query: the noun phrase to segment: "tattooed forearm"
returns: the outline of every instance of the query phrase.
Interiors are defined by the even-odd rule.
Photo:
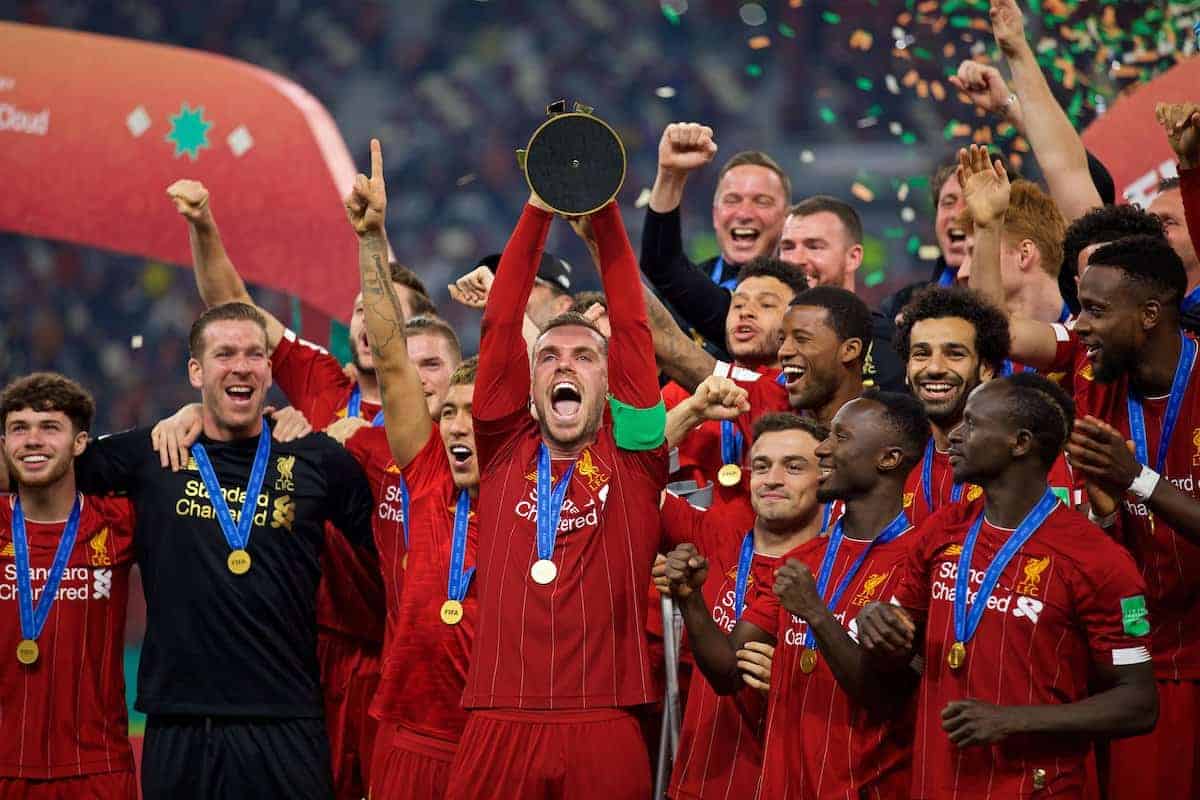
[[[364,321],[374,357],[378,360],[385,361],[405,352],[405,319],[401,304],[390,275],[390,271],[386,258],[386,240],[381,237],[377,239],[365,238],[360,242],[360,265],[364,310]]]
[[[644,286],[643,292],[657,360],[664,373],[689,391],[693,391],[713,371],[717,361],[695,341],[682,331],[670,313],[654,293]]]

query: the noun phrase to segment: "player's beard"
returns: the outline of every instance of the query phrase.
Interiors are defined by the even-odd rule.
[[[1125,375],[1131,373],[1136,365],[1138,359],[1134,349],[1108,343],[1103,343],[1100,352],[1100,357],[1095,363],[1093,367],[1094,376],[1097,381],[1103,383],[1111,383],[1115,382]]]
[[[961,421],[966,402],[972,391],[980,385],[980,379],[977,374],[974,379],[960,384],[956,395],[950,403],[930,405],[923,402],[926,414],[930,421],[942,428],[949,428]]]
[[[810,363],[803,379],[803,384],[798,394],[793,395],[789,394],[789,399],[793,409],[803,411],[822,407],[829,402],[837,390],[838,382],[835,376],[822,370],[817,369]]]
[[[373,365],[369,367],[362,364],[361,355],[357,347],[352,350],[352,363],[356,371],[360,374],[375,375],[376,370]]]
[[[603,418],[603,406],[599,405],[590,411],[580,432],[569,439],[564,439],[553,433],[549,425],[546,421],[547,416],[544,409],[535,403],[535,411],[542,437],[564,450],[573,450],[581,445],[589,443],[594,440]]]
[[[42,488],[51,486],[62,479],[73,467],[73,458],[58,454],[51,459],[51,466],[49,470],[31,480],[23,478],[21,465],[4,453],[4,461],[14,487]]]

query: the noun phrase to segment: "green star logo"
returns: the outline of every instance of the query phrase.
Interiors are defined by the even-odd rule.
[[[174,157],[178,158],[185,153],[194,162],[198,157],[200,148],[210,148],[207,133],[214,123],[204,119],[204,108],[199,106],[193,110],[185,101],[179,113],[170,117],[171,128],[165,139],[175,145]]]

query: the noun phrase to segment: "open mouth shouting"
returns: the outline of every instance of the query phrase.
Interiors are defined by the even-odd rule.
[[[249,409],[252,405],[254,394],[254,387],[244,384],[233,384],[225,387],[225,394],[231,400],[234,407],[240,409]]]
[[[965,255],[967,246],[967,233],[963,228],[956,226],[951,226],[947,231],[947,235],[949,242],[949,250],[956,255]]]
[[[745,246],[753,246],[758,240],[761,235],[761,231],[757,228],[749,226],[735,226],[729,229],[730,237],[734,243]]]
[[[467,445],[460,443],[456,443],[449,446],[448,450],[451,460],[452,467],[456,469],[465,469],[469,464],[474,455],[473,450]]]
[[[582,392],[579,386],[568,380],[559,380],[552,386],[550,397],[550,408],[552,416],[559,422],[570,424],[579,418],[582,407]]]

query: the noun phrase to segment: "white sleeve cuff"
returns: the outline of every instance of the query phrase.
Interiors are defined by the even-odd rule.
[[[1112,662],[1114,666],[1123,666],[1143,663],[1151,661],[1151,656],[1147,648],[1143,646],[1131,648],[1120,648],[1112,650]]]

